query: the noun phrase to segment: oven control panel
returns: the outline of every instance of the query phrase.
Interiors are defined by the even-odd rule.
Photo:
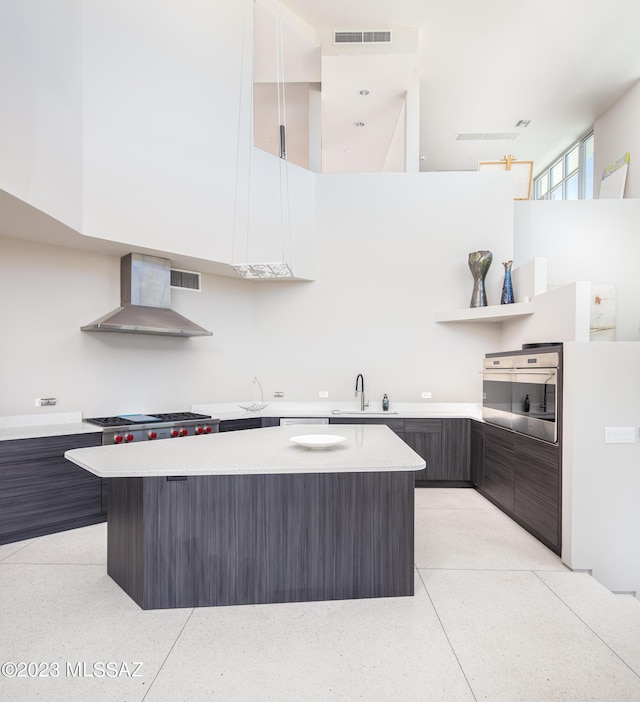
[[[145,441],[168,439],[177,439],[189,436],[199,436],[218,432],[218,422],[213,420],[209,422],[201,422],[192,424],[168,425],[148,425],[144,427],[139,426],[134,428],[120,427],[103,431],[103,445],[124,444]]]

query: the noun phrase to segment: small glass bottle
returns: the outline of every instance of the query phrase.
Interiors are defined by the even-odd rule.
[[[382,402],[382,407],[383,411],[388,411],[389,409],[389,400],[387,394],[384,394]]]

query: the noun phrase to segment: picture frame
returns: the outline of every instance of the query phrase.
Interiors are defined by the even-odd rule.
[[[511,156],[505,156],[502,160],[490,161],[478,161],[478,171],[489,172],[504,171],[506,170],[512,172],[514,177],[514,200],[526,200],[530,199],[533,179],[533,160],[518,160]]]

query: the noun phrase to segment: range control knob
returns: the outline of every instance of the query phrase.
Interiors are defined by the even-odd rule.
[[[206,425],[204,428],[205,433],[211,433],[212,431],[212,430],[211,426]]]
[[[171,429],[171,437],[177,437],[179,436],[179,432],[177,429],[173,429],[172,431]]]
[[[183,437],[188,435],[188,430],[185,428],[184,428],[180,430],[180,436],[182,436]]]
[[[197,435],[202,435],[205,431],[204,427],[198,426],[195,430]]]
[[[134,435],[130,433],[128,433],[127,435],[126,433],[125,440],[128,442],[130,442],[134,440]]]
[[[123,436],[118,434],[114,436],[114,443],[121,443],[123,440]]]
[[[150,431],[148,434],[148,438],[151,440],[156,439],[157,437],[157,433],[154,431]]]

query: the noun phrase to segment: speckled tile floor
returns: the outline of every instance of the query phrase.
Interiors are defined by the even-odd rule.
[[[106,527],[99,525],[0,547],[0,697],[3,702],[58,701],[176,702],[269,700],[309,702],[338,700],[448,702],[481,700],[492,702],[640,701],[640,600],[610,593],[587,574],[570,572],[555,556],[471,489],[420,489],[416,491],[416,592],[415,597],[255,606],[143,611],[106,576]],[[32,662],[31,667],[13,667],[20,662]]]

